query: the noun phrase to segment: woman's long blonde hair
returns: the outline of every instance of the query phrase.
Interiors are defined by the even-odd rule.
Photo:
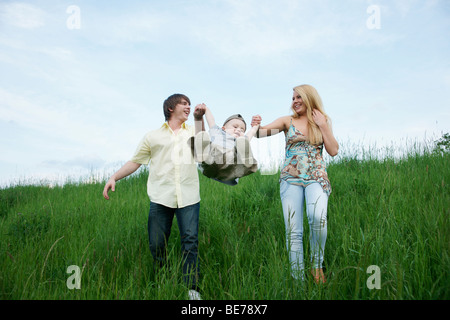
[[[316,109],[322,113],[325,117],[331,130],[331,120],[325,112],[324,112],[322,100],[317,91],[313,86],[305,84],[305,85],[296,86],[292,89],[302,98],[303,104],[306,108],[306,114],[308,121],[308,139],[311,144],[315,145],[319,145],[323,143],[323,138],[320,129],[314,121],[313,118],[313,110]],[[291,104],[291,108],[293,112],[293,118],[297,118],[300,116],[293,110],[293,104]]]

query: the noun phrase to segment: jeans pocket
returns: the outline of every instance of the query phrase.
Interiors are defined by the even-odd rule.
[[[289,183],[283,180],[281,180],[280,185],[280,198],[283,199],[285,198],[287,191],[289,187]]]

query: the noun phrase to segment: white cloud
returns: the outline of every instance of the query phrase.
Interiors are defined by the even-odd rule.
[[[199,44],[199,49],[204,49],[234,62],[241,63],[256,59],[272,59],[270,63],[275,63],[275,59],[280,62],[286,57],[298,59],[307,54],[315,53],[324,56],[328,56],[343,49],[361,46],[370,46],[379,47],[394,43],[402,38],[402,34],[379,32],[372,32],[366,28],[366,20],[369,16],[363,3],[359,2],[353,2],[349,4],[346,14],[342,14],[341,3],[308,1],[270,1],[250,0],[246,1],[228,0],[212,6],[195,5],[186,7],[186,15],[195,17],[188,23],[181,21],[185,26],[185,34]]]
[[[45,160],[42,164],[49,167],[68,168],[78,167],[86,169],[95,169],[100,168],[105,165],[105,160],[101,158],[95,154],[89,154],[87,155],[79,156],[66,160]]]
[[[21,96],[15,95],[7,91],[0,88],[0,119],[4,121],[12,121],[24,126],[36,129],[48,127],[49,123],[53,123],[57,122],[55,118],[57,114],[35,104],[29,101],[29,99]]]
[[[81,6],[82,25],[81,29],[86,32],[82,35],[95,44],[105,46],[121,46],[125,43],[153,43],[160,39],[170,28],[171,22],[171,17],[163,14],[144,12],[146,11],[127,13],[120,12],[97,16],[95,22],[91,21],[83,22],[84,17],[83,13],[85,9]]]
[[[4,4],[0,4],[0,21],[8,25],[20,28],[29,29],[33,29],[41,27],[45,25],[45,19],[46,13],[41,9],[29,4],[25,3],[8,3]]]
[[[67,148],[64,152],[71,149],[70,145],[82,145],[88,142],[92,146],[103,144],[102,135],[98,132],[102,132],[103,128],[98,128],[87,119],[84,118],[83,114],[78,114],[75,110],[71,110],[60,101],[56,103],[50,98],[44,101],[47,97],[42,97],[37,94],[30,93],[26,96],[15,94],[0,88],[0,120],[7,122],[12,122],[25,129],[31,130],[35,135],[43,135],[52,139],[54,144],[60,147],[65,145],[60,141],[66,141]]]

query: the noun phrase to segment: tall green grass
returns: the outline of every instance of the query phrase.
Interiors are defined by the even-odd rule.
[[[308,276],[302,284],[291,278],[285,240],[285,233],[279,194],[278,175],[262,175],[258,173],[242,178],[237,186],[231,187],[200,176],[201,196],[199,250],[202,295],[204,299],[450,299],[449,252],[450,153],[425,153],[411,153],[399,160],[392,158],[358,160],[349,156],[331,162],[328,169],[333,188],[328,211],[328,233],[324,265],[327,281],[326,285],[316,285]],[[152,259],[148,245],[147,224],[149,201],[146,192],[147,170],[141,171],[119,182],[109,202],[102,198],[103,183],[85,184],[74,183],[52,188],[41,186],[18,186],[0,190],[0,299],[187,299],[187,291],[182,280],[178,227],[174,222],[169,245],[170,267],[155,271],[152,266]],[[66,271],[69,265],[78,265],[82,270],[81,289],[68,289],[66,282],[70,275]],[[381,289],[369,289],[366,283],[369,275],[366,268],[375,264],[381,269]],[[305,221],[305,258],[309,256],[308,226]]]

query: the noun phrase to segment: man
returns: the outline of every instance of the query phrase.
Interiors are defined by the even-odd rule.
[[[163,108],[166,122],[158,129],[147,133],[138,146],[132,159],[126,163],[109,179],[104,188],[103,193],[104,198],[109,200],[108,190],[115,191],[115,182],[133,173],[142,165],[149,165],[149,175],[147,185],[147,192],[150,199],[148,226],[150,249],[156,265],[161,266],[165,264],[166,258],[166,246],[169,238],[174,215],[176,215],[181,238],[181,246],[183,257],[183,280],[189,288],[189,299],[201,299],[198,290],[198,278],[199,272],[198,261],[198,228],[200,200],[198,170],[192,157],[188,141],[194,134],[194,128],[185,124],[191,111],[189,98],[181,94],[173,94],[164,101]],[[201,120],[201,116],[197,115],[198,104],[194,117]]]

